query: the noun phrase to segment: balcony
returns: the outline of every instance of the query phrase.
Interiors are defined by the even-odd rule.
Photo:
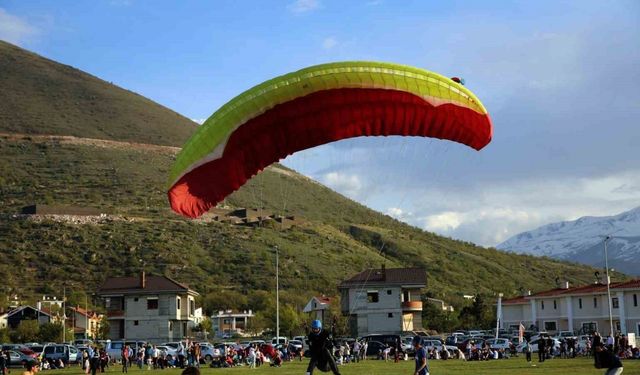
[[[402,309],[404,311],[422,311],[422,301],[407,301],[401,303]]]
[[[107,312],[107,318],[119,318],[124,317],[125,313],[124,310],[110,310],[108,311]]]

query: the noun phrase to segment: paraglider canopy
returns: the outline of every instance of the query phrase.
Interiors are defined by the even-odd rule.
[[[173,210],[188,217],[198,217],[244,184],[247,180],[267,166],[297,151],[343,139],[361,136],[384,136],[393,135],[430,137],[454,141],[479,150],[490,142],[492,135],[491,121],[485,108],[470,90],[451,79],[429,71],[402,65],[374,62],[341,62],[314,66],[269,80],[241,94],[224,105],[201,126],[182,149],[170,173],[168,197]]]

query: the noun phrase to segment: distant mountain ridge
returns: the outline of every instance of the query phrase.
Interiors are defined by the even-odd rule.
[[[608,235],[613,236],[608,243],[609,264],[614,268],[622,272],[636,275],[640,275],[640,206],[628,211],[612,216],[598,217],[586,216],[573,221],[566,221],[544,225],[534,230],[521,233],[510,238],[496,247],[499,249],[573,261],[600,267],[604,265],[604,237]]]

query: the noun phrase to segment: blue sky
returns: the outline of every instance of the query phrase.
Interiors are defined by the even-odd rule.
[[[314,64],[342,60],[381,60],[413,65],[448,75],[464,76],[468,87],[481,98],[494,119],[495,133],[493,143],[479,153],[453,143],[423,139],[375,138],[349,140],[298,153],[284,163],[369,206],[425,229],[486,245],[494,245],[519,232],[550,222],[582,216],[613,214],[640,205],[640,1],[398,1],[384,0],[342,1],[315,0],[259,1],[157,1],[127,0],[83,1],[0,1],[0,6],[0,38],[90,73],[148,97],[191,118],[205,119],[230,98],[271,77]]]

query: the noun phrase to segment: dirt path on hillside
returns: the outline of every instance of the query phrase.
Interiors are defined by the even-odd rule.
[[[144,150],[166,152],[176,154],[182,149],[179,147],[167,146],[130,142],[108,140],[88,138],[82,138],[73,136],[51,135],[4,133],[0,133],[0,138],[9,141],[29,141],[37,143],[56,142],[61,144],[80,145],[117,149],[133,149]]]

